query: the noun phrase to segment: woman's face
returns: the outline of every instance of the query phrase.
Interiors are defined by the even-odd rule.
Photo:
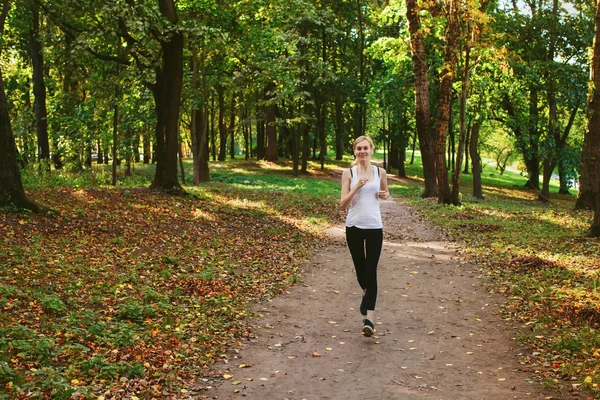
[[[359,160],[369,160],[372,154],[373,150],[370,144],[367,140],[363,140],[363,141],[357,143],[354,148],[354,153],[358,161]]]

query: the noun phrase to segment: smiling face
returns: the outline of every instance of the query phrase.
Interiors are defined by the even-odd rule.
[[[369,141],[366,140],[362,140],[364,141],[357,142],[354,147],[354,153],[358,161],[365,160],[370,160],[370,158],[373,152],[373,149]]]

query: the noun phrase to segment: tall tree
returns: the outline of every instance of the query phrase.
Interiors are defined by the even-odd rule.
[[[16,156],[17,152],[8,111],[8,107],[4,85],[4,81],[1,68],[0,70],[0,206],[6,206],[12,204],[17,207],[29,209],[35,211],[39,211],[39,206],[30,200],[26,195],[22,184],[22,180]],[[4,34],[5,24],[10,7],[10,0],[2,0],[2,9],[0,13],[0,39]]]
[[[479,132],[479,121],[471,123],[471,132],[470,136],[467,124],[467,101],[470,95],[470,89],[472,66],[471,56],[482,32],[486,21],[485,14],[490,0],[484,0],[480,2],[478,9],[466,9],[462,16],[464,33],[462,57],[463,61],[461,86],[459,98],[459,141],[456,162],[452,175],[452,202],[455,206],[460,204],[460,182],[462,170],[462,158],[464,153],[465,161],[469,161],[467,155],[472,152],[471,157],[473,161],[473,197],[482,199],[480,160],[477,150],[478,146]],[[472,120],[477,120],[479,116],[477,112],[472,112]],[[468,171],[467,166],[464,170]]]
[[[32,61],[34,102],[35,123],[36,127],[38,148],[38,161],[46,160],[49,161],[50,157],[50,151],[48,131],[46,96],[46,88],[44,74],[44,60],[40,36],[40,20],[39,5],[34,1],[30,1],[31,9],[31,17],[32,19],[30,31],[30,56]],[[51,167],[48,162],[46,168]]]
[[[590,236],[596,237],[600,237],[600,0],[596,4],[595,24],[594,37],[592,49],[592,56],[589,93],[588,99],[587,129],[585,134],[581,160],[581,181],[586,183],[586,193],[580,189],[578,197],[578,203],[582,203],[586,200],[593,205],[594,217],[588,232]]]
[[[409,24],[409,28],[415,83],[415,108],[416,128],[418,136],[422,159],[424,180],[425,187],[422,198],[438,196],[434,139],[432,132],[430,110],[429,94],[428,69],[427,61],[418,7],[415,0],[407,0],[407,7],[406,11]]]
[[[449,125],[451,110],[453,88],[452,87],[455,68],[457,62],[456,49],[458,43],[459,29],[459,0],[448,0],[446,7],[446,13],[448,21],[445,37],[444,60],[444,65],[442,69],[439,93],[438,107],[437,130],[435,140],[435,160],[438,188],[438,203],[449,204],[452,202],[450,187],[448,180],[448,170],[446,165],[445,152],[446,138]]]
[[[177,26],[178,19],[176,6],[174,0],[159,0],[159,8],[162,15],[169,21],[171,30],[161,42],[162,56],[162,67],[157,69],[155,75],[156,79],[152,88],[157,109],[157,126],[156,130],[157,148],[156,156],[157,160],[155,175],[150,188],[154,190],[164,190],[172,193],[182,191],[177,174],[177,159],[179,147],[178,142],[180,102],[181,98],[183,74],[183,34]]]

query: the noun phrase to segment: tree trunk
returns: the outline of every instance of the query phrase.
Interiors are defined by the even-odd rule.
[[[244,146],[245,160],[249,160],[250,156],[250,150],[249,129],[252,125],[248,123],[249,119],[249,115],[248,111],[247,104],[244,105],[243,118],[244,122],[243,126]]]
[[[5,91],[2,72],[0,68],[0,206],[4,207],[11,204],[19,208],[29,209],[36,212],[40,210],[39,206],[29,200],[24,191],[22,180],[16,156],[17,152],[11,125]],[[0,38],[4,32],[4,27],[9,8],[9,0],[2,0],[2,11],[0,15]]]
[[[559,194],[564,194],[569,195],[571,194],[569,190],[569,180],[567,176],[567,171],[566,173],[567,168],[565,164],[562,159],[561,157],[558,162],[558,171],[560,186],[559,190]]]
[[[268,161],[277,161],[278,157],[277,152],[277,138],[276,115],[277,111],[276,106],[273,101],[274,95],[275,85],[274,83],[270,83],[265,90],[265,99],[267,103],[265,107],[265,118],[266,132],[267,146],[265,159]]]
[[[452,175],[453,182],[452,189],[452,203],[455,205],[461,205],[460,194],[460,184],[462,168],[462,157],[465,152],[465,144],[467,140],[466,107],[469,88],[470,70],[470,45],[467,43],[465,50],[465,60],[463,68],[463,74],[461,86],[459,112],[459,140],[456,163]]]
[[[196,106],[192,109],[190,127],[190,133],[192,145],[193,169],[193,181],[194,185],[198,185],[202,182],[206,182],[210,180],[210,175],[208,163],[209,159],[208,146],[208,141],[206,104],[207,96],[206,83],[205,56],[204,51],[199,57],[195,48],[192,45],[191,52],[191,58],[192,76],[191,87],[194,92],[200,91],[202,98],[202,102],[195,102]],[[201,78],[201,84],[197,81]]]
[[[411,156],[410,165],[413,165],[414,163],[416,147],[417,137],[417,130],[415,130],[412,139],[412,143]]]
[[[216,143],[215,120],[215,100],[214,95],[211,95],[211,105],[209,114],[207,118],[208,122],[210,125],[210,145],[212,157],[212,161],[216,161],[217,157],[216,152]]]
[[[558,132],[557,104],[556,97],[556,90],[553,76],[548,72],[545,77],[546,83],[546,89],[548,104],[548,135],[547,144],[544,152],[542,190],[537,200],[544,202],[550,202],[550,197],[549,186],[551,177],[556,164],[555,160],[558,152],[558,142],[555,140],[561,136]],[[555,56],[555,48],[556,34],[554,26],[558,21],[558,0],[553,0],[552,19],[552,26],[549,32],[549,45],[547,61],[553,64]]]
[[[143,137],[143,164],[148,164],[150,163],[152,158],[151,145],[151,141],[149,135],[150,134],[145,133]]]
[[[264,120],[258,118],[257,123],[257,143],[256,154],[257,160],[260,160],[264,159],[265,155],[265,127]]]
[[[113,129],[112,152],[112,185],[116,187],[117,177],[117,161],[118,163],[117,154],[118,138],[119,116],[119,101],[115,101],[113,115]],[[115,85],[115,98],[118,99],[120,94],[119,85]],[[117,70],[119,69],[117,65]]]
[[[340,161],[343,159],[344,151],[344,147],[343,134],[344,130],[343,107],[343,100],[341,94],[336,94],[335,101],[335,129],[336,151],[336,160]]]
[[[156,81],[153,92],[157,113],[156,139],[157,155],[155,175],[150,190],[159,190],[174,193],[184,192],[179,183],[177,172],[178,136],[178,129],[183,73],[183,46],[184,42],[183,33],[173,30],[162,44],[162,68],[156,71]],[[177,22],[176,8],[173,0],[159,0],[159,7],[161,12],[174,26]]]
[[[197,152],[194,162],[194,184],[198,184],[201,182],[206,182],[210,181],[210,176],[208,144],[208,138],[206,126],[206,119],[204,111],[205,107],[201,106],[195,111],[196,115],[195,122],[196,138],[197,142],[194,150]]]
[[[308,123],[304,123],[300,126],[302,126],[302,153],[301,174],[308,174],[308,160],[310,156],[310,137],[309,133],[310,129],[310,125]],[[311,104],[305,101],[304,108],[304,115],[311,115],[313,110]]]
[[[249,120],[248,125],[249,144],[249,150],[248,148],[249,154],[249,158],[253,158],[253,148],[252,144],[253,144],[252,124]]]
[[[400,146],[398,150],[399,150],[398,155],[398,176],[404,178],[406,178],[405,160],[406,158],[406,147],[404,146]]]
[[[233,159],[235,158],[235,128],[236,130],[235,123],[235,95],[233,92],[231,96],[230,113],[230,119],[228,129],[229,135],[231,140],[230,143],[230,158]]]
[[[480,125],[479,121],[475,121],[472,126],[470,144],[470,155],[472,162],[472,180],[473,184],[472,193],[472,197],[480,200],[484,200],[482,189],[482,184],[481,177],[482,167],[481,160],[480,156],[478,152],[478,143],[479,137]]]
[[[103,164],[104,154],[102,147],[102,144],[99,138],[97,141],[97,164]]]
[[[186,184],[185,175],[185,171],[183,161],[183,145],[180,140],[178,148],[178,156],[179,166],[181,177],[181,182],[184,186]]]
[[[317,132],[320,144],[320,159],[321,169],[324,170],[325,157],[327,153],[326,127],[327,107],[327,93],[322,91],[316,95],[319,99],[317,103],[319,106],[317,124]],[[324,65],[327,65],[327,31],[324,26],[322,29],[322,61]]]
[[[452,198],[448,178],[448,171],[446,167],[445,153],[446,137],[449,125],[451,111],[452,95],[452,86],[455,67],[457,61],[456,54],[456,50],[458,35],[458,0],[451,0],[447,8],[448,24],[446,35],[445,55],[444,59],[445,61],[440,82],[437,125],[436,144],[436,167],[438,187],[438,202],[442,204],[451,204]]]
[[[42,48],[39,38],[40,19],[39,14],[39,7],[37,3],[31,1],[32,9],[32,25],[30,31],[30,54],[32,62],[33,72],[33,83],[34,101],[35,119],[38,147],[38,161],[46,160],[50,160],[50,153],[47,116],[46,99],[46,89],[44,77],[44,62]],[[44,168],[47,170],[51,165],[48,163]]]
[[[582,191],[581,185],[577,203],[580,203],[580,199],[588,201],[593,205],[594,217],[587,235],[594,237],[600,237],[600,0],[596,4],[595,26],[590,83],[590,87],[588,99],[587,129],[585,133],[581,159],[581,181],[586,183],[586,192]],[[586,199],[582,198],[586,195]]]
[[[438,187],[436,179],[436,162],[434,144],[432,133],[430,114],[429,93],[428,76],[427,72],[428,68],[419,15],[418,14],[419,10],[415,0],[407,0],[407,18],[409,22],[410,41],[411,45],[413,66],[415,81],[415,101],[416,127],[418,135],[422,159],[425,186],[422,198],[438,196]]]
[[[530,87],[530,118],[529,137],[525,139],[524,147],[524,151],[525,162],[528,174],[528,180],[524,186],[539,190],[539,163],[539,141],[538,136],[539,132],[538,125],[539,118],[538,97],[538,88]]]
[[[327,151],[326,133],[325,129],[326,117],[326,105],[324,99],[320,99],[317,105],[318,109],[317,118],[317,134],[319,138],[320,149],[320,153],[319,157],[322,171],[324,170],[325,158]]]
[[[226,157],[226,147],[227,133],[227,129],[224,122],[225,104],[224,93],[224,89],[222,85],[217,85],[218,105],[218,124],[220,144],[219,148],[218,161],[224,161]]]
[[[365,32],[363,8],[361,0],[356,0],[357,8],[357,14],[359,46],[358,49],[359,71],[359,75],[358,79],[361,91],[365,89]],[[357,104],[356,115],[356,137],[364,135],[365,129],[364,118],[366,115],[365,100],[361,98]]]

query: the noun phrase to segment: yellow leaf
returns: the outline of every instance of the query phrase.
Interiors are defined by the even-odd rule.
[[[243,363],[238,366],[240,368],[246,368],[250,366],[248,365]]]
[[[332,351],[333,349],[329,347],[327,347],[326,350],[328,351]]]
[[[227,374],[225,374],[224,373],[223,378],[227,380],[228,379],[230,379],[234,376]]]
[[[593,379],[591,376],[587,376],[584,380],[584,382],[588,384],[592,383]]]

